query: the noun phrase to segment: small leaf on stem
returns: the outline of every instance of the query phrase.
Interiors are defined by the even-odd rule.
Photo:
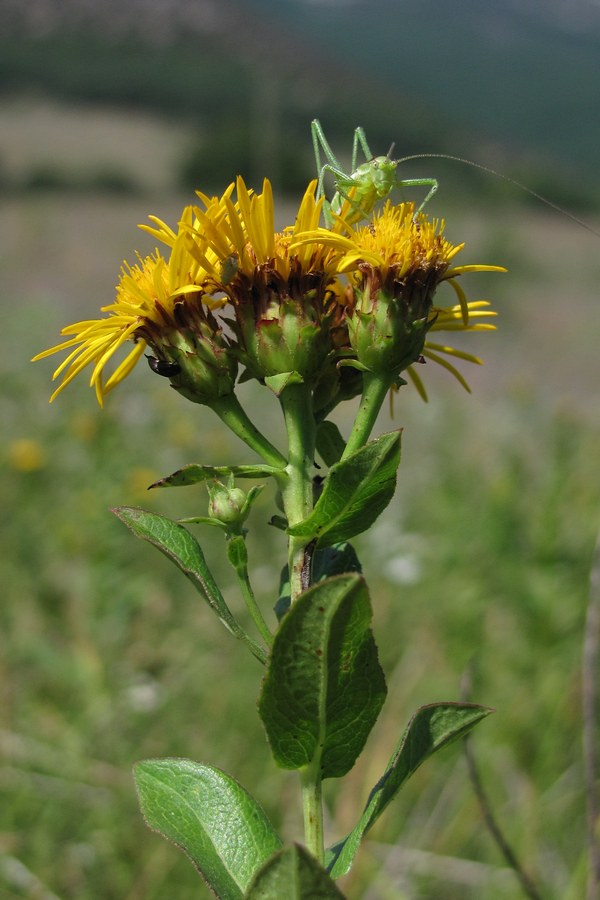
[[[185,574],[228,630],[245,643],[258,660],[264,663],[266,659],[266,653],[247,636],[231,612],[209,569],[199,544],[190,532],[181,525],[163,516],[132,507],[119,507],[112,510],[123,523],[138,537],[154,545],[178,566],[181,571]]]
[[[287,530],[289,534],[309,540],[318,538],[318,548],[344,542],[368,529],[376,520],[392,499],[396,486],[396,475],[400,460],[400,448],[401,432],[394,432],[379,437],[331,468],[323,486],[323,490],[310,516]]]
[[[187,486],[217,479],[222,479],[230,477],[239,478],[259,479],[275,475],[281,471],[268,465],[248,465],[225,467],[208,466],[200,464],[189,464],[168,475],[149,486],[149,489],[162,487],[179,486]]]
[[[332,422],[327,420],[319,423],[317,427],[316,442],[316,449],[327,466],[332,466],[339,461],[345,449],[346,444],[337,426]]]

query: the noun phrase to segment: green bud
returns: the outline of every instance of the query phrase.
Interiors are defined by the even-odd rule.
[[[208,484],[209,502],[209,517],[215,519],[228,526],[241,526],[247,517],[249,509],[245,492],[238,488],[227,486],[216,480],[212,485]]]

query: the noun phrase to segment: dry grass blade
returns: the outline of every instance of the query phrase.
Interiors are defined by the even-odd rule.
[[[542,900],[542,896],[522,865],[506,838],[492,810],[490,799],[483,785],[469,738],[465,737],[463,741],[463,748],[470,780],[479,803],[485,824],[487,828],[509,867],[513,870],[523,890],[525,896],[533,900]],[[461,680],[461,699],[468,699],[471,692],[470,687],[471,676],[468,667]]]

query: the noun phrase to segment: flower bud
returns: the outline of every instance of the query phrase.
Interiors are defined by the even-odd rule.
[[[212,485],[208,485],[209,501],[209,517],[229,526],[243,524],[249,512],[249,507],[245,492],[238,488],[227,486],[216,480]]]

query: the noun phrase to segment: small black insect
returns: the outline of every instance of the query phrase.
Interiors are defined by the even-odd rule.
[[[173,377],[180,373],[181,367],[176,363],[160,360],[155,357],[146,355],[150,367],[154,372],[164,377]]]

